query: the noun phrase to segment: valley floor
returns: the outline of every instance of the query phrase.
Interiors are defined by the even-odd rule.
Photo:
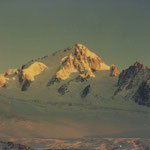
[[[0,95],[0,141],[10,141],[21,144],[30,146],[36,150],[42,150],[50,148],[54,148],[59,149],[63,148],[76,149],[89,149],[112,150],[116,149],[127,150],[148,150],[150,147],[150,111],[149,107],[140,106],[134,103],[126,101],[118,100],[103,100],[99,103],[92,101],[87,100],[80,103],[79,102],[59,101],[45,101],[14,99]]]

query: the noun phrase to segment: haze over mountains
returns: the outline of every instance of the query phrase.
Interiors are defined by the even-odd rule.
[[[105,150],[110,143],[113,146],[122,141],[126,147],[131,149],[142,146],[137,144],[137,138],[150,138],[149,132],[150,120],[150,108],[145,106],[150,106],[150,69],[146,66],[138,62],[136,62],[120,73],[117,69],[117,66],[113,64],[109,66],[97,55],[82,44],[75,44],[75,45],[56,52],[49,56],[45,56],[29,62],[18,69],[10,69],[0,75],[0,139],[8,141],[18,142],[22,144],[26,144],[34,148],[56,146],[58,149],[61,143],[66,149],[65,140],[69,138],[73,138],[74,147],[81,148],[88,141],[91,145],[92,148],[96,143],[91,143],[90,139],[94,137],[94,141],[104,144],[105,142]],[[112,138],[123,138],[135,138],[134,140],[124,139],[114,139]],[[98,139],[103,137],[111,138],[111,143],[110,139]],[[80,141],[82,144],[76,144]],[[94,147],[98,149],[97,145]],[[80,140],[77,142],[76,139]]]

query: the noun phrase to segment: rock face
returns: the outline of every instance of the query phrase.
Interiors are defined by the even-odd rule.
[[[76,47],[74,53],[72,53],[68,56],[65,56],[61,61],[62,66],[60,70],[56,73],[56,78],[61,78],[59,79],[65,80],[73,73],[79,72],[80,74],[83,78],[87,78],[88,76],[92,77],[96,77],[95,76],[93,72],[99,70],[108,70],[111,68],[105,64],[101,59],[101,58],[92,52],[84,46],[80,44],[76,44]]]
[[[114,77],[119,76],[120,73],[117,68],[113,63],[110,68],[110,76],[113,76],[111,77],[116,76]]]
[[[62,85],[58,90],[58,92],[62,95],[64,95],[67,91],[68,93],[68,85],[66,84]]]
[[[26,79],[25,80],[22,85],[21,89],[22,91],[26,91],[29,87],[31,83],[31,81]]]
[[[142,82],[137,91],[133,97],[135,99],[135,103],[136,102],[141,105],[143,105],[150,106],[150,79],[149,79],[146,81]]]
[[[136,62],[136,63],[128,68],[129,69],[124,70],[120,73],[117,85],[118,87],[117,91],[115,93],[117,94],[118,92],[123,90],[124,89],[128,90],[133,88],[139,86],[143,80],[147,80],[148,76],[149,78],[150,69],[146,66],[138,62]]]
[[[91,87],[91,85],[87,85],[83,90],[81,94],[81,97],[84,98],[89,94]]]
[[[150,87],[149,89],[150,83],[150,69],[146,66],[138,62],[136,62],[136,63],[128,68],[129,69],[124,70],[120,73],[118,81],[117,86],[118,87],[114,94],[117,95],[121,94],[125,98],[134,100],[136,102],[141,105],[145,105],[150,106]]]
[[[53,76],[51,80],[47,83],[47,86],[50,86],[56,84],[54,83],[58,83],[62,80],[60,78],[56,78],[56,76]]]

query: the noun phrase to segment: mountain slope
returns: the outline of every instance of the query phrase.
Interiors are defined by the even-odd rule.
[[[149,107],[145,107],[137,104],[149,106],[149,99],[150,91],[149,85],[150,69],[138,62],[128,68],[120,73],[115,65],[107,66],[102,59],[84,46],[80,44],[77,44],[64,50],[61,50],[49,56],[45,56],[36,60],[28,62],[19,69],[8,70],[0,75],[0,127],[0,139],[3,141],[13,141],[19,143],[26,144],[37,149],[41,145],[48,148],[55,145],[55,144],[51,143],[51,138],[56,140],[56,146],[59,148],[61,141],[63,146],[65,140],[69,142],[68,138],[75,138],[79,139],[85,138],[85,142],[93,138],[90,137],[96,137],[96,141],[101,141],[100,137],[124,138],[128,137],[139,138],[150,138],[149,132],[150,122],[150,111]],[[125,139],[124,143],[127,144],[130,139]],[[105,144],[110,141],[102,140]],[[94,143],[90,146],[92,147],[97,143]],[[107,143],[114,145],[113,140],[112,143]],[[132,148],[134,146],[128,145]]]
[[[55,53],[50,56],[46,56],[40,59],[33,61],[29,62],[25,65],[22,66],[20,70],[19,68],[15,73],[11,74],[11,78],[8,74],[4,73],[3,73],[1,78],[0,79],[1,83],[1,87],[6,87],[6,89],[12,89],[17,91],[22,90],[20,91],[25,91],[31,94],[32,95],[37,95],[43,93],[39,91],[45,90],[45,95],[54,97],[48,92],[50,91],[54,91],[53,94],[57,95],[57,93],[63,95],[66,93],[68,86],[71,90],[77,88],[77,91],[78,95],[81,95],[79,90],[78,92],[78,84],[82,90],[86,87],[85,81],[88,84],[91,84],[87,82],[91,78],[97,78],[96,74],[100,74],[97,72],[101,72],[99,78],[103,77],[103,72],[108,72],[106,76],[106,78],[110,76],[110,67],[103,62],[101,58],[84,46],[80,44],[76,44],[75,46],[67,48],[67,49],[59,51]],[[12,80],[14,77],[15,81]],[[119,74],[115,75],[116,76]]]
[[[104,63],[102,59],[83,45],[81,44],[76,44],[76,45],[57,52],[49,56],[45,56],[34,61],[31,61],[21,67],[21,69],[10,69],[4,73],[0,74],[0,83],[1,91],[5,92],[9,89],[14,96],[16,92],[22,95],[23,90],[28,97],[33,97],[42,98],[46,100],[50,98],[55,99],[63,99],[59,96],[63,96],[71,101],[75,98],[78,102],[84,98],[91,99],[95,99],[92,101],[99,99],[99,103],[103,99],[125,99],[129,100],[134,101],[141,105],[150,105],[150,94],[149,85],[150,73],[150,69],[146,66],[137,62],[133,65],[132,64],[128,69],[124,70],[120,73],[115,65],[108,66]]]
[[[129,99],[133,100],[139,104],[141,105],[145,105],[150,106],[150,93],[149,86],[150,72],[150,68],[138,62],[135,63],[135,64],[131,66],[127,69],[122,71],[119,77],[117,85],[118,87],[114,94],[116,97],[120,95],[122,97],[125,99],[129,100]]]

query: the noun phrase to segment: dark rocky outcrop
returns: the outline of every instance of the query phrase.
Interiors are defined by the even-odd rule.
[[[137,91],[133,97],[135,101],[136,102],[141,105],[143,105],[150,106],[150,78],[149,80],[142,82],[142,83],[139,87]]]
[[[21,91],[28,91],[26,90],[30,87],[31,81],[26,79],[25,79],[22,85]]]
[[[68,93],[68,84],[65,84],[61,86],[58,90],[58,92],[62,95],[64,95],[67,91]]]
[[[70,51],[73,47],[69,47],[65,49],[64,48],[64,52]]]
[[[79,76],[75,78],[75,81],[78,82],[82,82],[87,81],[87,79],[82,77],[83,76]]]
[[[23,78],[23,74],[22,69],[19,69],[18,77],[20,85],[21,83],[22,85],[22,83],[24,79]]]
[[[21,86],[21,91],[28,91],[26,90],[30,87],[31,81],[24,78],[23,75],[23,74],[22,70],[19,70],[19,72],[18,76],[19,82]]]
[[[91,85],[87,85],[83,90],[81,93],[81,97],[84,98],[89,94],[91,87]]]
[[[120,73],[119,78],[117,83],[117,87],[118,87],[116,91],[115,90],[115,95],[119,92],[123,90],[124,89],[128,90],[131,89],[136,86],[139,86],[140,84],[143,80],[147,80],[148,76],[146,76],[150,73],[150,69],[146,66],[138,62],[136,62],[136,63],[128,68],[129,69],[124,70]]]
[[[60,78],[56,78],[56,76],[54,76],[47,84],[47,86],[50,86],[56,84],[54,83],[58,83],[62,80]]]
[[[138,62],[136,62],[136,63],[128,68],[129,69],[124,70],[120,73],[117,85],[117,89],[114,94],[115,96],[119,94],[120,93],[122,93],[121,95],[126,99],[131,99],[140,105],[143,105],[150,106],[150,69],[146,66]],[[123,90],[123,93],[122,92]]]

